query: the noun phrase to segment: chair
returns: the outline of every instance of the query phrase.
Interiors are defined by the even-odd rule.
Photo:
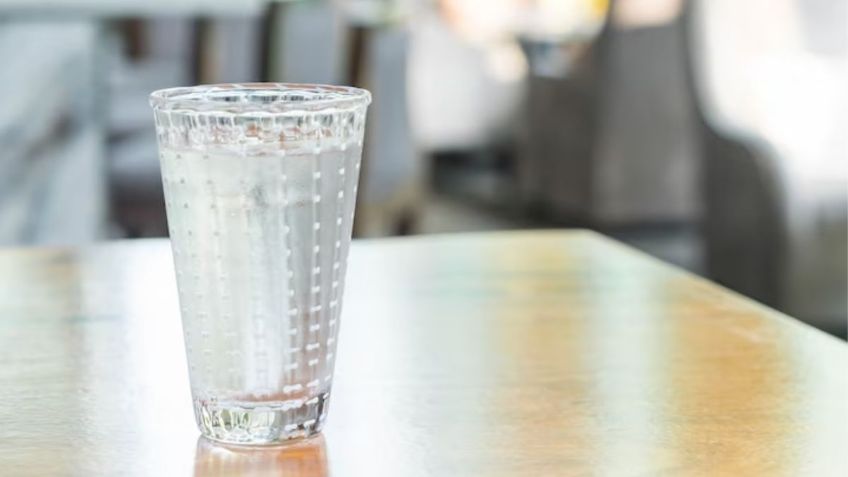
[[[707,273],[715,280],[831,332],[845,336],[848,276],[848,146],[844,132],[848,129],[848,95],[845,91],[846,19],[845,2],[825,2],[694,0],[688,13],[689,43],[703,144],[704,229]]]
[[[519,144],[518,178],[525,202],[539,206],[558,222],[618,228],[650,225],[691,225],[697,220],[700,205],[696,185],[698,158],[695,115],[686,74],[685,55],[681,43],[683,32],[680,19],[672,16],[665,22],[634,26],[614,21],[622,2],[612,2],[608,21],[599,37],[585,48],[562,77],[534,75],[529,80],[527,105],[524,122],[526,129]]]

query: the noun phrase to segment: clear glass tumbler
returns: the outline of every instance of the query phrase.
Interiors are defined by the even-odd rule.
[[[327,413],[354,208],[369,92],[357,88],[316,85],[255,83],[172,88],[152,93],[168,219],[196,419],[201,432],[210,439],[233,443],[264,444],[310,436],[320,431]]]

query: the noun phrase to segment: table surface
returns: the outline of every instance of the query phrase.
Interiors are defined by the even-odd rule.
[[[442,236],[357,242],[353,245],[332,405],[324,436],[298,445],[268,449],[224,448],[199,438],[193,421],[169,245],[165,240],[118,242],[80,249],[22,249],[0,251],[0,472],[4,475],[280,475],[339,476],[756,475],[848,475],[844,446],[848,439],[847,345],[783,315],[593,233],[552,231]]]

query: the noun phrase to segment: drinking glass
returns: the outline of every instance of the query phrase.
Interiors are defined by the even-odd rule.
[[[217,441],[250,444],[275,443],[319,433],[327,414],[335,356],[367,107],[371,96],[363,89],[321,85],[254,83],[171,88],[150,94],[154,112],[167,211],[196,422],[203,435]]]

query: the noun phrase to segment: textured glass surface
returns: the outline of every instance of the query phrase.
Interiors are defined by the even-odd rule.
[[[308,436],[320,430],[326,413],[331,386],[362,146],[366,109],[371,97],[366,91],[353,88],[269,83],[261,84],[204,86],[163,90],[151,94],[159,143],[167,211],[196,418],[202,433],[211,439],[243,443],[268,443]]]

